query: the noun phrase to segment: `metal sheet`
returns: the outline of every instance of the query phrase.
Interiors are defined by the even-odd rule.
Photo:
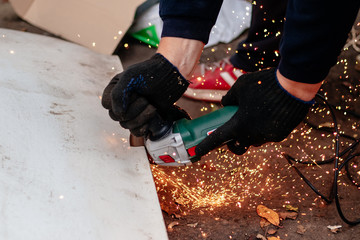
[[[114,56],[102,55],[75,44],[48,37],[4,29],[0,29],[0,133],[0,239],[37,239],[88,239],[167,239],[166,232],[149,165],[143,148],[129,148],[128,131],[121,129],[118,124],[110,119],[100,103],[100,95],[111,77],[122,69],[119,59]]]

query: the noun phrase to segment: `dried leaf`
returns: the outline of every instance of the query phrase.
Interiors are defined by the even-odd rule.
[[[195,223],[191,224],[187,224],[187,226],[195,228],[198,224],[199,223]]]
[[[171,203],[167,202],[160,202],[160,206],[162,211],[166,212],[167,214],[171,216],[171,215],[176,214],[180,211],[179,208],[179,206],[175,204],[170,202]]]
[[[298,225],[297,227],[297,231],[295,231],[299,234],[303,235],[306,231],[305,227],[301,225]]]
[[[291,211],[299,212],[298,211],[298,207],[294,207],[291,205],[287,205],[285,206],[286,210]]]
[[[324,122],[326,123],[319,124],[319,126],[317,127],[322,128],[333,128],[334,126],[335,125],[331,122]]]
[[[280,237],[276,237],[270,236],[272,237],[268,237],[267,240],[281,240]]]
[[[328,225],[327,228],[329,228],[332,233],[336,233],[341,230],[342,226],[340,225],[336,225],[332,226]]]
[[[260,223],[261,228],[263,228],[263,229],[271,224],[269,221],[264,218],[261,218]]]
[[[276,229],[272,228],[271,228],[266,232],[270,235],[272,235],[276,233],[278,231]]]
[[[170,223],[167,227],[168,231],[171,231],[169,232],[173,231],[173,227],[174,227],[180,224],[178,221],[174,221]]]
[[[327,228],[331,229],[329,230],[341,228],[343,226],[341,225],[332,225],[334,226],[328,225]]]
[[[285,220],[286,219],[291,219],[295,220],[297,218],[298,214],[297,212],[279,212],[278,214],[280,218]]]
[[[258,239],[265,240],[267,239],[262,235],[260,234],[257,234],[256,238]]]
[[[261,217],[265,218],[271,223],[276,226],[279,226],[280,222],[279,215],[274,211],[270,209],[263,205],[258,205],[257,208],[257,214]]]

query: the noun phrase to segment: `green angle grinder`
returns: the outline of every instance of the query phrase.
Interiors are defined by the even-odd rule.
[[[148,137],[139,139],[131,135],[130,138],[130,145],[133,146],[146,146],[145,147],[150,163],[165,166],[181,166],[190,165],[195,162],[200,160],[200,156],[196,156],[195,149],[197,145],[207,136],[230,119],[239,108],[236,106],[227,106],[218,110],[217,110],[195,119],[191,120],[185,119],[181,119],[173,123],[165,122],[159,117],[150,124],[150,133]]]

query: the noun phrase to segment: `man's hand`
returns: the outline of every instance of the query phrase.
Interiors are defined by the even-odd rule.
[[[196,147],[196,155],[200,156],[204,155],[213,149],[227,142],[229,150],[236,154],[244,154],[250,145],[258,146],[268,142],[277,142],[281,141],[288,136],[291,132],[305,117],[313,101],[304,101],[297,98],[286,91],[279,83],[276,76],[276,69],[271,69],[242,75],[223,98],[221,103],[225,106],[230,105],[236,105],[240,108],[230,120],[207,137]]]
[[[165,120],[172,121],[188,116],[185,112],[181,110],[173,104],[178,100],[188,87],[189,83],[180,73],[177,68],[162,55],[157,53],[150,59],[132,66],[125,71],[115,76],[104,90],[102,98],[102,105],[109,110],[109,114],[112,119],[120,122],[121,126],[131,131],[136,136],[145,136],[148,134],[149,124],[157,113]]]

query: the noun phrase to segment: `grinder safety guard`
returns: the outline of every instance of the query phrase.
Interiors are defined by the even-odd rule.
[[[219,127],[228,121],[235,113],[239,108],[236,106],[227,106],[192,120],[185,119],[181,119],[173,123],[172,127],[169,127],[167,131],[160,137],[155,140],[150,138],[145,139],[145,146],[150,162],[158,165],[167,166],[184,166],[189,165],[201,159],[201,157],[196,156],[195,149],[198,144],[206,137]]]

